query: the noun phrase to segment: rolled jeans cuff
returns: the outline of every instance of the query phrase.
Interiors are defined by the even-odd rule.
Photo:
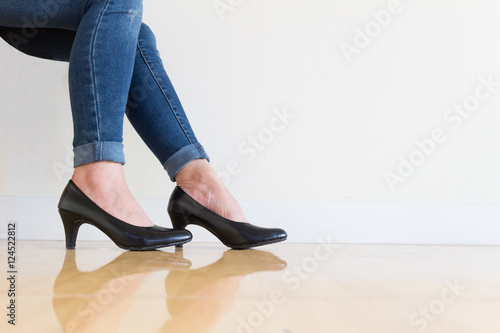
[[[175,182],[175,177],[178,172],[188,163],[193,160],[198,159],[205,159],[208,161],[210,161],[208,156],[201,144],[197,143],[193,143],[180,149],[170,156],[167,160],[163,165],[169,176],[172,182]]]
[[[125,165],[125,159],[123,149],[123,144],[119,142],[103,141],[105,142],[96,142],[82,145],[78,146],[73,149],[74,153],[74,167],[78,167],[78,166],[93,162],[102,161],[108,161],[120,163]]]

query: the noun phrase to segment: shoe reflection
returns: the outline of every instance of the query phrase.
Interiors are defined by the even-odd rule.
[[[191,262],[178,253],[171,253],[160,251],[136,252],[132,251],[124,252],[106,265],[90,272],[81,272],[77,267],[75,259],[76,250],[67,250],[62,268],[55,281],[53,291],[53,306],[55,313],[65,332],[115,332],[123,315],[132,304],[133,300],[130,296],[150,273],[160,270],[187,270],[191,266]]]
[[[209,332],[212,328],[231,308],[235,300],[234,296],[244,276],[250,274],[263,271],[276,271],[283,270],[286,266],[286,262],[269,252],[251,249],[252,250],[226,250],[220,259],[209,265],[200,268],[183,271],[173,271],[169,272],[165,281],[165,288],[167,295],[167,307],[171,317],[163,326],[159,332]]]
[[[176,249],[175,253],[159,251],[137,252],[125,252],[104,266],[89,272],[82,272],[77,268],[75,257],[77,250],[67,250],[62,268],[55,281],[53,291],[53,309],[65,332],[112,332],[116,331],[125,313],[130,309],[134,302],[132,295],[149,275],[156,271],[169,270],[165,280],[166,302],[170,317],[163,325],[161,332],[206,332],[230,309],[241,280],[245,275],[261,271],[283,270],[286,266],[286,262],[268,252],[257,250],[227,250],[219,260],[201,268],[191,269],[191,262],[183,257],[183,249]],[[160,325],[163,318],[155,326]]]

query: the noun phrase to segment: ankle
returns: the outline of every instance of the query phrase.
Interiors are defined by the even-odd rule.
[[[72,178],[73,182],[78,186],[80,185],[88,189],[105,188],[109,186],[115,187],[124,181],[123,166],[119,163],[107,161],[100,161],[83,165],[75,168]]]
[[[176,182],[180,187],[185,186],[193,187],[195,185],[200,190],[207,190],[211,188],[218,187],[224,187],[221,181],[216,173],[210,165],[207,160],[203,159],[197,159],[191,161],[182,168],[177,174],[175,178]]]
[[[175,177],[176,182],[183,181],[200,181],[205,179],[212,174],[213,170],[212,168],[206,159],[196,159],[189,162],[179,171]]]

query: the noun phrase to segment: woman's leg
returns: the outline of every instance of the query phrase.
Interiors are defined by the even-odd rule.
[[[220,215],[233,220],[247,221],[240,207],[207,162],[208,157],[196,139],[173,87],[165,71],[157,50],[154,35],[146,25],[142,24],[137,45],[133,75],[129,93],[127,115],[138,132],[163,165],[172,180],[176,180],[179,186],[203,205]],[[150,221],[132,196],[126,185],[121,164],[103,161],[84,164],[75,168],[74,181],[94,202],[113,215],[132,224],[141,225],[151,225]],[[38,57],[64,61],[68,61],[75,38],[76,32],[57,29],[43,28],[30,38],[28,43],[21,45],[12,45],[26,53]],[[23,40],[23,29],[0,29],[0,35],[9,42]],[[75,122],[75,142],[77,142],[77,126],[83,122]],[[75,160],[86,154],[79,154],[75,148]],[[81,108],[77,102],[73,110]],[[74,95],[79,96],[78,89]],[[95,147],[98,143],[89,145]]]
[[[142,21],[142,0],[91,0],[78,28],[72,48],[69,64],[69,81],[74,127],[74,158],[75,170],[72,179],[78,187],[103,209],[112,215],[133,225],[146,226],[153,225],[127,187],[122,166],[125,162],[122,143],[123,127],[123,120],[132,77],[138,37]]]
[[[171,180],[176,182],[181,188],[202,205],[220,215],[229,219],[243,222],[247,221],[240,206],[227,189],[208,162],[208,157],[201,145],[197,140],[173,86],[168,77],[156,46],[155,36],[148,26],[143,23],[139,35],[134,67],[134,72],[130,89],[126,115],[138,133],[166,170]]]
[[[138,36],[142,21],[142,0],[91,0],[80,22],[72,48],[69,64],[69,84],[74,126],[74,139],[75,167],[93,162],[106,160],[121,163],[125,162],[123,152],[122,138],[123,128],[123,120],[130,84],[132,76]]]
[[[0,26],[18,28],[2,36],[12,45],[28,53],[39,53],[42,57],[62,60],[69,55],[69,83],[74,129],[74,163],[75,169],[73,180],[95,203],[112,215],[131,224],[148,226],[152,224],[131,194],[126,185],[122,165],[124,161],[122,139],[123,119],[132,77],[138,36],[142,20],[142,0],[40,0],[35,2],[26,0],[1,0],[0,5]],[[55,29],[62,29],[76,32],[71,45],[71,33],[64,32],[63,44],[55,46],[53,37]],[[52,48],[46,49],[35,43],[41,41],[52,41]],[[26,44],[35,45],[30,49]],[[67,52],[70,45],[71,52]]]

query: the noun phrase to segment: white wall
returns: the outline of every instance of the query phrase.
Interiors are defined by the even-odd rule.
[[[230,177],[229,186],[238,199],[245,201],[270,200],[337,202],[411,202],[500,204],[500,2],[493,0],[459,1],[402,0],[398,2],[383,0],[247,1],[180,0],[164,1],[145,0],[144,20],[155,32],[164,62],[198,137],[208,151],[217,170],[223,171],[232,159],[240,164],[239,174]],[[58,197],[71,173],[71,120],[67,87],[67,65],[24,56],[4,43],[0,43],[0,196]],[[140,198],[166,198],[173,187],[155,158],[126,122],[125,135],[127,176],[133,193]],[[264,134],[276,111],[285,109],[295,116],[251,162],[237,150],[252,136]],[[392,189],[385,178],[387,172],[397,173],[401,158],[423,157],[414,141],[432,137],[435,130],[444,138],[410,175]],[[373,14],[389,8],[394,12],[385,25],[363,46],[357,29],[378,29]],[[444,118],[448,109],[463,103],[473,110],[468,118]],[[218,13],[213,4],[232,3],[231,11]],[[357,53],[348,58],[341,49],[360,44]],[[497,83],[490,95],[482,82],[490,78]]]

